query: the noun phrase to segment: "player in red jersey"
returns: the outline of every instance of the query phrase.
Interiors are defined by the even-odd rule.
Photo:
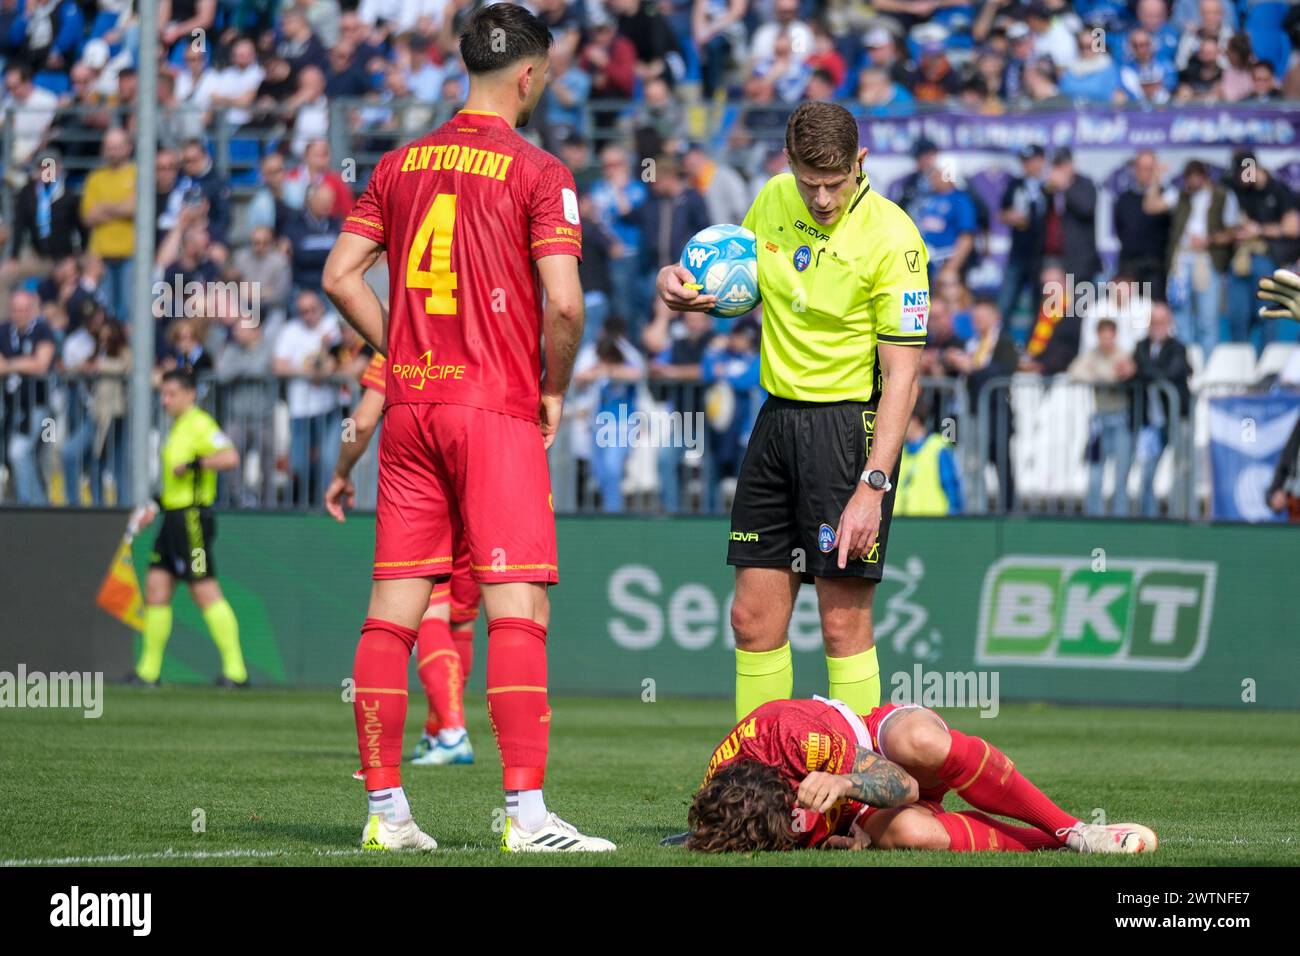
[[[816,699],[769,701],[746,716],[714,751],[706,778],[689,812],[691,830],[684,840],[689,848],[709,852],[742,852],[807,847],[1007,851],[1068,848],[1081,852],[1138,853],[1156,850],[1156,834],[1140,824],[1090,825],[1063,811],[1018,771],[1008,757],[985,740],[950,729],[936,713],[916,705],[883,705],[862,718],[839,701]],[[947,811],[941,801],[952,790],[977,810]],[[991,816],[990,812],[1030,824],[1024,827]]]
[[[488,620],[487,687],[489,714],[501,753],[507,818],[501,846],[506,850],[555,852],[614,849],[613,843],[584,835],[548,810],[542,793],[550,717],[546,690],[547,586],[559,581],[546,452],[556,433],[582,327],[581,232],[573,176],[557,159],[525,142],[513,129],[526,123],[545,86],[551,37],[543,22],[519,6],[498,3],[475,12],[460,39],[460,51],[471,81],[466,107],[433,133],[382,157],[324,267],[323,286],[342,314],[388,362],[377,509],[374,584],[354,666],[356,724],[369,801],[364,847],[434,849],[437,844],[414,824],[400,778],[401,734],[406,711],[406,667],[433,584],[452,572],[453,542],[463,534]],[[385,254],[391,276],[389,317],[363,276]]]
[[[480,590],[471,573],[469,552],[462,535],[456,542],[451,581],[433,587],[429,604],[420,623],[416,645],[417,671],[429,705],[424,730],[410,761],[416,765],[473,764],[473,750],[465,725],[463,691],[472,669],[473,629],[480,601]],[[341,442],[333,476],[325,495],[326,511],[341,523],[355,499],[355,487],[350,477],[354,467],[369,445],[382,417],[386,387],[386,360],[377,353],[361,375],[362,397],[352,414],[353,434]]]

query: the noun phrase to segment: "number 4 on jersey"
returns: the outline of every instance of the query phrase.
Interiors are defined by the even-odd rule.
[[[430,294],[425,300],[425,312],[432,315],[457,315],[457,303],[453,294],[457,286],[457,274],[451,271],[451,254],[456,212],[456,194],[438,194],[425,215],[408,254],[405,284],[410,288],[428,289]],[[427,270],[421,268],[428,253],[429,266]]]

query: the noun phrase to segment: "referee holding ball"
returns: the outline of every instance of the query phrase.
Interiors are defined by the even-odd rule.
[[[217,684],[229,687],[247,687],[247,673],[241,649],[237,621],[217,582],[211,547],[216,534],[212,507],[217,491],[216,472],[237,469],[240,457],[215,420],[196,405],[196,384],[191,372],[175,368],[162,376],[161,405],[174,422],[162,447],[161,525],[153,546],[146,582],[142,652],[135,670],[136,682],[157,686],[172,622],[171,602],[178,579],[187,582],[221,656],[222,675]],[[158,511],[152,502],[147,508],[142,525],[151,523]]]
[[[815,581],[829,678],[829,694],[860,715],[880,704],[880,675],[872,634],[872,601],[882,575],[900,451],[918,392],[919,362],[926,337],[928,294],[926,249],[915,225],[899,207],[871,188],[863,169],[857,122],[845,108],[826,102],[805,102],[794,111],[785,130],[785,152],[791,172],[774,176],[760,191],[742,224],[755,234],[763,318],[759,380],[770,396],[758,416],[740,472],[732,511],[728,563],[737,568],[731,620],[736,642],[736,712],[739,720],[763,703],[793,696],[793,667],[787,631],[801,582]],[[709,311],[717,299],[688,289],[692,274],[677,264],[661,269],[656,283],[661,299],[675,311]]]

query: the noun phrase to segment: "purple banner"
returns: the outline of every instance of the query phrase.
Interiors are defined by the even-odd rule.
[[[1013,152],[1034,142],[1049,147],[1069,146],[1073,149],[1220,146],[1286,147],[1300,144],[1300,110],[1294,108],[1190,107],[1157,111],[1063,111],[987,116],[956,112],[915,113],[910,116],[861,117],[860,142],[876,155],[908,154],[915,140],[924,137],[934,141],[940,150]]]

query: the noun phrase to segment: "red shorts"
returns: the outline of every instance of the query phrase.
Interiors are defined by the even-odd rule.
[[[518,581],[558,583],[556,538],[547,459],[538,424],[505,414],[461,405],[412,403],[390,405],[385,411],[380,443],[374,579],[447,576],[453,574],[453,543],[463,539],[471,577],[480,584]]]

